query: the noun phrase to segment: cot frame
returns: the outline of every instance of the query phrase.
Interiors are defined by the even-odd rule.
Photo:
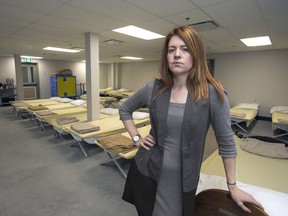
[[[126,179],[127,177],[127,175],[122,167],[118,161],[120,159],[124,159],[129,160],[135,157],[136,154],[138,150],[138,148],[131,149],[130,151],[125,153],[121,152],[117,153],[114,153],[108,150],[96,140],[95,143],[97,145],[103,149],[106,153],[108,156],[110,160],[108,162],[113,162],[116,166],[120,172],[122,176]],[[143,137],[149,134],[149,132],[151,129],[151,124],[148,124],[148,125],[141,127],[138,128],[138,131],[142,137]],[[121,134],[125,136],[127,137],[130,137],[129,133],[127,132]],[[100,165],[104,165],[108,163],[106,162],[105,162]],[[131,153],[128,155],[126,154]]]
[[[122,159],[124,159],[118,155],[111,152],[104,148],[103,148],[100,146],[106,153],[110,159],[108,162],[112,161],[116,166],[120,172],[122,176],[126,179],[127,177],[127,175],[124,170],[120,164],[117,160]],[[107,165],[107,162],[103,162],[103,163],[100,164],[102,165]]]
[[[276,111],[272,113],[272,129],[275,131],[277,129],[283,130],[284,132],[280,134],[272,136],[275,138],[284,137],[282,136],[287,136],[288,134],[288,132],[286,128],[285,129],[280,126],[283,126],[288,127],[288,124],[282,123],[280,122],[276,119],[275,118],[273,115],[275,113],[276,115],[277,111]],[[286,114],[287,113],[283,114],[288,116],[288,113]],[[283,115],[282,113],[281,115]]]
[[[250,117],[252,118],[238,118],[234,116],[235,117],[233,117],[230,112],[230,116],[231,126],[235,125],[236,126],[240,129],[245,133],[247,134],[248,132],[248,128],[249,130],[250,125],[252,125],[254,121],[255,121],[258,114],[258,110],[254,109],[247,109],[241,108],[244,110],[252,110],[257,112],[252,114],[254,115]],[[247,129],[246,129],[239,124],[245,122],[246,124]],[[231,113],[231,109],[235,107],[231,107],[230,110]]]
[[[242,119],[237,119],[231,118],[231,126],[235,125],[239,128],[246,133],[249,131],[245,129],[239,124],[246,121]]]
[[[82,142],[85,142],[89,144],[95,144],[95,141],[100,138],[103,137],[110,135],[111,135],[124,132],[126,131],[126,129],[123,124],[121,127],[117,126],[115,127],[111,126],[110,131],[107,129],[101,131],[101,128],[98,132],[97,130],[97,136],[96,134],[93,136],[87,136],[85,135],[82,137],[75,133],[69,126],[66,128],[75,141],[79,146],[81,150],[85,157],[88,157],[88,154],[84,147],[83,148]],[[138,129],[138,127],[142,127],[146,125],[150,124],[150,119],[148,118],[144,119],[143,119],[138,122],[134,120],[135,125]],[[106,121],[107,120],[109,120],[109,118],[105,118]],[[98,120],[104,120],[103,118]]]

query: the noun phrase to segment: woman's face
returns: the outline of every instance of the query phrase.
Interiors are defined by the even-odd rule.
[[[179,37],[177,36],[173,36],[170,41],[168,45],[168,52],[167,57],[169,69],[171,70],[175,77],[183,74],[189,75],[188,74],[191,69],[193,65],[193,59],[186,45],[183,40]]]

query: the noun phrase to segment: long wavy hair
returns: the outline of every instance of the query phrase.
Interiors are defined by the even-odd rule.
[[[174,83],[173,74],[169,68],[167,57],[168,51],[169,42],[173,36],[178,36],[183,40],[187,47],[193,59],[193,64],[192,68],[189,73],[187,79],[187,88],[189,92],[192,96],[194,100],[199,101],[204,101],[208,99],[209,95],[209,89],[208,85],[209,83],[216,89],[217,93],[222,101],[224,100],[224,93],[222,85],[216,80],[213,77],[209,71],[206,58],[206,55],[202,41],[199,35],[192,27],[188,26],[182,26],[174,29],[166,36],[166,39],[163,47],[160,66],[160,79],[161,83],[160,87],[159,92],[172,88]]]

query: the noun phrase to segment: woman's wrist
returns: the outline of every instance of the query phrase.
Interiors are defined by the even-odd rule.
[[[232,191],[232,194],[234,190],[237,186],[236,185],[236,181],[234,182],[228,182],[227,180],[227,186],[231,194]]]
[[[137,141],[135,142],[134,140],[134,144],[136,147],[140,147],[140,141],[142,140],[141,136],[140,139]]]
[[[227,180],[227,184],[228,186],[235,185],[236,185],[236,181],[234,182],[228,182]]]

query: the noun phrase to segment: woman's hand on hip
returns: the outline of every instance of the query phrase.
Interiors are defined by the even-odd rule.
[[[137,142],[134,144],[138,147],[142,147],[146,149],[147,150],[151,150],[149,149],[155,145],[155,141],[152,135],[148,135],[142,138]]]

